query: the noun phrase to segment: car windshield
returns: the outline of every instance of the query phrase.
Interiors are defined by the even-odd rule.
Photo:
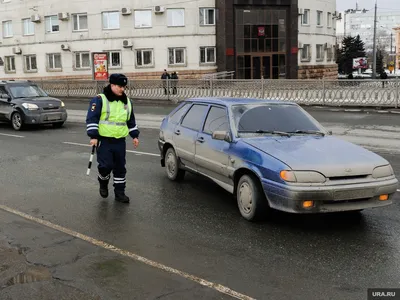
[[[239,134],[256,133],[271,133],[284,135],[288,133],[292,134],[301,133],[318,133],[322,131],[318,123],[307,115],[301,108],[295,105],[283,104],[275,104],[262,103],[258,104],[254,104],[232,105],[232,113],[235,127]]]
[[[46,97],[47,95],[42,89],[35,85],[10,85],[9,88],[14,98],[28,98],[33,97],[31,98],[38,97]]]

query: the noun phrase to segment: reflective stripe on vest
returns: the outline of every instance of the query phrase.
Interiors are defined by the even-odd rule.
[[[102,99],[102,107],[101,116],[99,122],[99,133],[101,136],[119,138],[125,137],[129,135],[129,130],[127,126],[127,121],[129,120],[132,109],[130,100],[128,98],[128,102],[125,108],[123,103],[119,101],[115,101],[112,103],[113,109],[112,121],[109,120],[111,113],[111,107],[110,103],[104,94],[98,94]],[[126,110],[126,115],[121,113],[121,110]]]

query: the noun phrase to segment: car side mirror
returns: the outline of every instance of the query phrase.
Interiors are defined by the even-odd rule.
[[[329,130],[328,133],[328,135],[333,135],[333,134],[332,130]]]
[[[231,142],[231,136],[230,138],[229,132],[225,131],[214,131],[212,134],[212,138],[216,140],[225,140],[223,141]]]

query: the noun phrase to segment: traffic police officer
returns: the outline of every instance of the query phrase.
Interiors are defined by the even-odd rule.
[[[100,195],[104,198],[108,198],[108,186],[111,172],[113,172],[113,183],[116,201],[127,203],[131,200],[125,195],[126,179],[126,141],[125,139],[129,134],[133,141],[135,149],[139,143],[139,131],[136,123],[131,100],[126,95],[124,91],[128,81],[125,75],[121,74],[111,74],[109,81],[109,85],[105,87],[103,92],[91,100],[86,117],[87,133],[91,139],[89,144],[97,146],[98,178],[100,186]]]

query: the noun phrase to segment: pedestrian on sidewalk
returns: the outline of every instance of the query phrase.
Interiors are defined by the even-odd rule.
[[[165,68],[164,71],[162,75],[161,74],[161,79],[163,83],[164,93],[166,95],[170,93],[169,84],[168,80],[170,79],[170,75]]]
[[[171,76],[171,82],[172,90],[172,94],[177,94],[177,87],[179,76],[178,78],[177,72],[174,71]]]
[[[90,144],[97,146],[98,179],[100,186],[100,195],[104,198],[108,198],[108,186],[111,172],[113,172],[113,183],[115,196],[115,200],[124,203],[129,203],[130,199],[125,195],[126,181],[126,138],[129,134],[133,140],[133,144],[135,148],[139,146],[139,131],[135,119],[132,102],[124,92],[128,82],[127,76],[120,74],[112,74],[109,80],[109,84],[104,88],[103,92],[92,99],[89,106],[86,119],[87,129],[87,133],[90,138]]]

